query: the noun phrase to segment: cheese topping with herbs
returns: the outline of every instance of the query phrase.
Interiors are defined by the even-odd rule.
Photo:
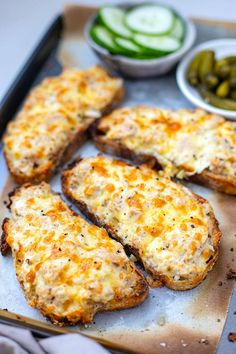
[[[192,279],[207,269],[209,261],[215,253],[212,238],[212,224],[211,220],[212,208],[206,200],[199,201],[199,197],[183,186],[173,182],[168,178],[161,175],[144,165],[137,167],[128,165],[124,162],[107,158],[103,156],[84,158],[72,168],[65,172],[63,180],[63,187],[72,199],[86,204],[89,212],[97,216],[104,226],[109,228],[113,236],[120,240],[122,244],[136,249],[146,269],[151,271],[153,275],[164,275],[177,280]]]
[[[90,224],[71,210],[62,200],[59,195],[52,192],[49,185],[43,182],[39,185],[22,187],[11,198],[12,202],[11,207],[12,219],[8,220],[4,228],[7,233],[7,242],[11,247],[18,279],[31,306],[39,308],[43,314],[60,318],[66,317],[71,322],[86,322],[91,320],[95,312],[110,302],[117,301],[117,309],[122,299],[133,295],[138,282],[141,277],[137,275],[134,265],[130,262],[121,245],[117,241],[110,239],[105,230]]]
[[[62,156],[66,147],[73,139],[79,131],[83,132],[95,119],[100,117],[102,112],[113,100],[117,93],[122,88],[122,79],[111,78],[103,68],[97,66],[90,69],[82,71],[74,69],[65,69],[59,76],[46,78],[39,86],[32,90],[25,102],[15,121],[9,123],[4,140],[4,149],[7,160],[12,170],[19,174],[30,176],[37,172],[43,171],[56,163]]]
[[[104,132],[103,137],[105,141],[118,141],[125,147],[137,153],[145,154],[154,156],[170,176],[175,176],[182,178],[201,173],[205,170],[209,170],[217,174],[223,175],[231,177],[236,177],[236,123],[230,122],[217,115],[209,114],[202,110],[198,109],[194,111],[184,110],[175,111],[142,106],[128,108],[122,108],[115,111],[102,119],[98,126],[100,131]]]

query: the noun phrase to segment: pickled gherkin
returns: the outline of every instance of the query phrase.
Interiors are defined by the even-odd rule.
[[[236,55],[234,56],[229,56],[225,58],[225,59],[229,65],[236,64]]]
[[[201,81],[204,82],[205,77],[213,72],[214,67],[214,63],[215,59],[214,58],[215,56],[213,51],[205,51],[207,52],[203,52],[200,60],[200,64],[198,68],[198,76],[199,76]]]
[[[230,73],[230,66],[227,61],[226,59],[220,59],[222,60],[218,60],[215,65],[215,73],[220,79],[224,79],[228,77]]]
[[[231,88],[236,89],[236,77],[231,78],[229,79],[229,83]]]
[[[232,55],[227,57],[218,59],[216,61],[214,51],[210,50],[205,50],[200,52],[194,57],[189,66],[187,72],[187,79],[191,85],[197,88],[204,99],[210,104],[219,108],[229,110],[236,110],[236,56]]]
[[[230,93],[230,98],[231,98],[236,101],[236,90],[231,90]]]
[[[213,74],[207,74],[205,78],[204,79],[204,83],[205,83],[207,87],[211,88],[215,88],[219,83],[219,80],[217,76]]]
[[[233,100],[228,98],[220,98],[218,97],[213,93],[205,88],[206,87],[201,86],[200,88],[200,92],[203,97],[206,101],[208,103],[219,108],[229,110],[236,110],[236,101]]]
[[[231,88],[236,89],[236,65],[233,65],[230,72],[230,76],[229,83]]]
[[[200,62],[201,64],[201,59],[205,52],[199,52],[194,58],[190,64],[187,73],[187,78],[190,84],[194,86],[198,85],[199,83],[199,75],[198,77]]]
[[[228,96],[230,91],[230,88],[229,81],[226,80],[222,82],[218,87],[216,91],[216,95],[219,97],[224,98]]]

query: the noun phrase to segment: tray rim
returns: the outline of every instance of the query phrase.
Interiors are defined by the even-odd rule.
[[[58,327],[51,324],[40,321],[32,318],[17,314],[7,310],[0,309],[0,323],[8,325],[12,325],[18,327],[30,330],[34,334],[39,335],[43,337],[48,337],[52,335],[59,335],[71,333],[79,334],[95,341],[103,346],[108,349],[110,349],[124,353],[131,354],[137,354],[132,350],[102,338],[82,332],[82,331],[70,329],[66,327]]]

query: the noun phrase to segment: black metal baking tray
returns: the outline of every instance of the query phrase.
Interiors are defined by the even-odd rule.
[[[11,120],[29,91],[35,80],[40,81],[47,71],[47,76],[57,74],[60,70],[60,66],[58,62],[52,60],[53,55],[55,52],[59,42],[63,27],[63,23],[62,16],[58,16],[49,27],[35,48],[23,67],[3,98],[0,104],[0,137],[2,136],[9,120]],[[42,68],[44,68],[43,72],[41,73]]]

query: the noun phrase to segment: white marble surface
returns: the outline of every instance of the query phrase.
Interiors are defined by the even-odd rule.
[[[42,35],[52,19],[63,9],[64,4],[68,3],[68,0],[0,0],[0,100],[30,54],[35,45]],[[172,5],[187,15],[191,16],[236,21],[236,0],[197,0],[167,0],[169,1],[161,0]],[[106,1],[96,0],[71,0],[70,3],[81,3],[102,5]],[[113,3],[111,0],[106,3]]]

